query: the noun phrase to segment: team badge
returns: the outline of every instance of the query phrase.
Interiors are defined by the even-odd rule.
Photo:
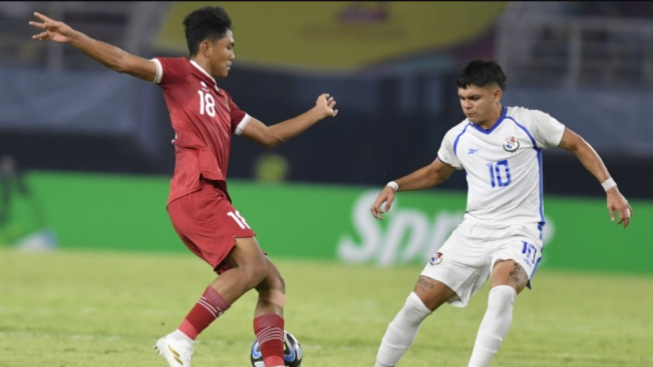
[[[441,252],[437,252],[431,257],[430,262],[431,265],[436,265],[440,263],[441,263],[443,255]]]
[[[520,144],[518,140],[513,136],[506,138],[503,145],[504,150],[513,153],[520,147]]]

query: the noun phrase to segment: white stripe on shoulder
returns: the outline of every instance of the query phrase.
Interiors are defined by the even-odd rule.
[[[156,74],[154,79],[152,82],[156,84],[159,84],[161,81],[163,74],[163,69],[161,63],[158,59],[150,59],[150,61],[152,61],[155,63],[156,67]]]
[[[241,121],[237,126],[235,132],[236,135],[241,135],[242,132],[248,123],[250,121],[251,117],[250,115],[246,114]]]

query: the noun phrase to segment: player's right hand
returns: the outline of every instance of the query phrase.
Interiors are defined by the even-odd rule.
[[[335,117],[339,111],[335,107],[336,103],[335,99],[326,92],[318,97],[316,102],[316,106],[320,111],[322,115],[322,118],[327,117]]]
[[[73,29],[62,22],[53,20],[35,11],[34,14],[41,22],[31,21],[28,24],[44,31],[31,37],[34,39],[41,41],[48,40],[60,43],[69,43],[74,32]]]
[[[381,221],[384,218],[380,214],[387,213],[390,209],[395,197],[395,192],[390,186],[386,186],[381,192],[376,199],[370,210],[373,216]]]

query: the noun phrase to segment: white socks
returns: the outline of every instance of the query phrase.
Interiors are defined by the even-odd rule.
[[[515,289],[506,285],[500,285],[490,289],[487,309],[478,331],[473,351],[469,362],[468,367],[487,367],[498,351],[511,325],[514,305],[517,295]],[[403,307],[388,326],[377,354],[375,367],[394,367],[412,344],[416,336],[421,323],[431,312],[423,303],[415,293],[411,291]]]
[[[469,362],[468,367],[487,367],[498,351],[511,325],[514,304],[517,294],[513,287],[505,285],[500,285],[490,289],[487,309],[478,331],[473,351]]]
[[[431,312],[414,292],[410,292],[403,307],[398,313],[388,327],[383,338],[377,354],[377,358],[375,367],[391,367],[395,365],[412,344],[416,336],[421,323]]]
[[[170,337],[174,339],[183,341],[191,345],[194,343],[194,340],[178,329],[169,334]]]

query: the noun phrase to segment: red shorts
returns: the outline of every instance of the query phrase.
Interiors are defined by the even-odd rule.
[[[192,252],[212,266],[214,270],[220,273],[230,268],[229,264],[223,262],[235,245],[235,237],[255,237],[255,232],[251,229],[246,221],[232,205],[226,193],[219,187],[217,182],[201,179],[201,189],[176,199],[169,204],[167,209],[174,228],[183,242]]]

